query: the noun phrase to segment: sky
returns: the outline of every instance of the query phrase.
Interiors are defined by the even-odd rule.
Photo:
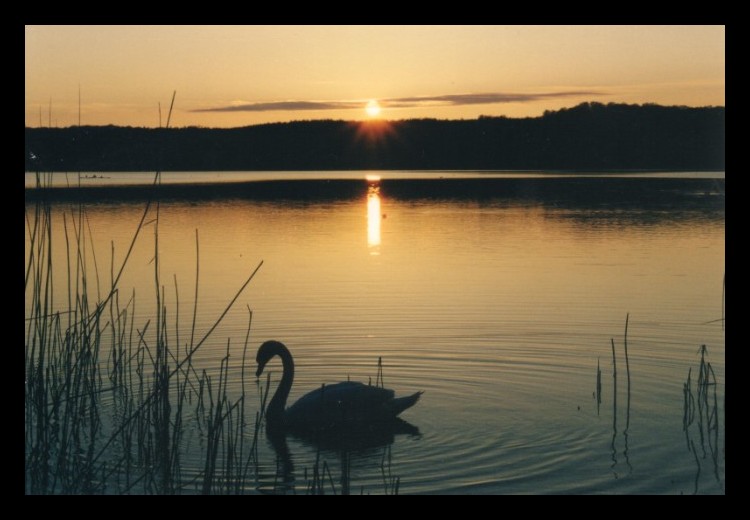
[[[374,117],[392,120],[415,118],[472,119],[481,115],[526,117],[588,101],[698,106],[725,106],[725,30],[723,26],[25,26],[25,126],[72,126],[80,124],[155,127],[166,124],[172,93],[177,91],[170,126],[235,127],[271,122],[317,119],[363,120]]]

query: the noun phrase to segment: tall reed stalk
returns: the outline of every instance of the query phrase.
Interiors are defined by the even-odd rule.
[[[182,468],[184,431],[189,428],[207,430],[206,463],[197,488],[206,493],[244,492],[254,450],[244,444],[256,442],[249,434],[257,433],[257,425],[246,422],[244,415],[245,388],[243,380],[240,397],[230,398],[229,342],[216,385],[207,370],[195,370],[193,355],[203,346],[258,270],[258,266],[199,342],[179,348],[179,304],[175,313],[169,313],[159,270],[158,203],[154,224],[154,315],[142,325],[136,324],[136,291],[123,301],[118,282],[125,266],[115,268],[114,245],[109,267],[110,287],[102,297],[98,265],[94,259],[92,231],[82,204],[70,215],[63,213],[61,229],[52,224],[56,208],[43,196],[34,208],[26,211],[28,242],[25,276],[26,301],[25,382],[25,446],[26,492],[32,494],[63,493],[179,493],[185,490]],[[58,283],[53,259],[66,261],[63,284],[68,294],[59,300],[54,299]],[[63,256],[56,253],[55,233],[63,234],[65,246]],[[147,223],[144,217],[137,227],[135,240]],[[55,308],[56,301],[67,301],[67,308]],[[175,279],[175,300],[179,302],[179,292]],[[194,319],[190,337],[196,337]]]
[[[701,345],[700,350],[700,361],[698,369],[698,374],[694,390],[692,383],[692,366],[689,370],[687,379],[683,386],[683,429],[685,433],[688,450],[692,451],[697,465],[697,470],[694,493],[698,493],[699,476],[703,465],[708,465],[714,478],[723,491],[724,485],[721,477],[722,453],[719,447],[719,416],[717,382],[715,374],[711,363],[707,360],[708,352],[706,345]],[[701,453],[700,457],[696,446],[696,439]]]
[[[194,365],[194,354],[204,345],[261,267],[261,261],[197,343],[196,324],[198,285],[198,236],[196,230],[196,297],[189,342],[181,343],[179,321],[179,292],[176,277],[174,281],[176,308],[174,313],[167,307],[159,254],[160,172],[155,174],[152,197],[146,204],[122,263],[116,266],[114,243],[109,264],[109,287],[103,291],[94,245],[95,241],[84,203],[70,211],[53,205],[48,195],[51,174],[39,172],[36,183],[41,197],[25,211],[27,242],[25,273],[25,489],[27,494],[134,493],[172,494],[185,492],[240,493],[247,491],[251,464],[256,454],[259,414],[251,424],[244,417],[245,390],[244,369],[251,319],[245,339],[240,396],[231,396],[229,381],[234,371],[230,363],[230,341],[217,377]],[[154,314],[142,324],[136,323],[136,291],[124,292],[119,284],[137,242],[149,224],[153,228]],[[190,479],[183,476],[183,463],[187,450],[185,432],[203,431],[204,469]],[[64,251],[57,252],[64,238]],[[167,120],[168,128],[175,96]],[[64,270],[56,264],[65,261]]]

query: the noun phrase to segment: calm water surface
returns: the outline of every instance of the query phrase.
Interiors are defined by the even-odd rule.
[[[402,394],[425,390],[421,401],[401,417],[420,429],[420,435],[398,435],[393,443],[351,454],[351,489],[382,494],[384,460],[390,475],[400,477],[399,493],[724,493],[724,334],[721,322],[725,255],[723,182],[715,175],[667,174],[655,185],[653,176],[577,179],[517,175],[510,190],[500,181],[461,190],[405,190],[395,181],[407,177],[435,183],[442,177],[487,178],[481,174],[437,173],[412,175],[382,172],[383,183],[370,182],[369,193],[363,172],[345,172],[331,177],[361,179],[360,195],[263,200],[246,197],[161,202],[159,209],[159,256],[168,309],[176,309],[174,282],[179,287],[180,323],[189,323],[194,303],[197,229],[200,247],[198,330],[207,330],[261,259],[264,265],[210,341],[197,354],[194,365],[214,371],[229,347],[232,370],[239,374],[249,309],[253,309],[249,369],[255,373],[254,351],[264,339],[280,339],[292,350],[297,367],[291,401],[324,382],[375,379],[378,356],[383,358],[385,385]],[[694,438],[698,457],[690,450],[683,427],[683,388],[689,369],[697,370],[703,343],[717,374],[720,425],[717,465]],[[139,200],[85,205],[103,288],[108,284],[112,247],[116,264],[121,262],[145,206]],[[154,223],[149,225],[137,244],[119,287],[135,290],[142,322],[147,319],[154,299],[153,279]],[[289,448],[302,490],[304,470],[313,466],[317,450],[290,437]],[[274,449],[262,438],[257,489],[271,488],[276,466]],[[623,344],[624,321],[629,312],[628,345],[631,391],[629,408]],[[186,480],[202,471],[202,460],[184,459]],[[62,227],[62,214],[77,208],[62,201],[54,206],[55,225]],[[338,475],[341,453],[323,452],[334,475]],[[602,402],[598,409],[595,397],[597,362],[602,370]],[[611,338],[615,341],[618,373],[615,404]],[[55,266],[64,270],[64,244],[54,246],[61,256]],[[254,417],[258,400],[249,399],[246,414]],[[280,363],[272,362],[273,382],[280,378]],[[185,435],[186,447],[197,442],[198,433]]]

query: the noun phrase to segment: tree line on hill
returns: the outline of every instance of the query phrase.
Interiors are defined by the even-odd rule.
[[[377,121],[352,122],[332,120],[295,121],[226,129],[191,127],[169,129],[105,126],[25,129],[25,166],[27,171],[155,171],[334,170],[367,169],[548,170],[723,170],[725,166],[725,107],[690,108],[673,106],[583,103],[574,107],[546,112],[540,117],[516,118],[482,116],[472,120],[417,119],[387,122]]]

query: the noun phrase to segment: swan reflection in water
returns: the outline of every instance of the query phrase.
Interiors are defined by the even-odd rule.
[[[286,402],[293,383],[294,373],[294,363],[290,352],[281,342],[271,340],[261,344],[256,357],[258,365],[256,376],[260,376],[268,362],[277,355],[281,358],[283,370],[281,381],[265,412],[267,436],[277,456],[277,472],[274,491],[294,491],[294,470],[292,458],[287,442],[287,435],[291,434],[306,444],[320,450],[338,452],[341,463],[341,491],[345,493],[349,490],[349,468],[352,455],[362,455],[393,443],[397,434],[419,435],[418,428],[397,417],[400,413],[416,404],[421,395],[422,391],[406,396],[397,398],[392,390],[356,382],[343,382],[319,388],[306,394],[287,409]],[[315,474],[320,473],[316,463]]]

